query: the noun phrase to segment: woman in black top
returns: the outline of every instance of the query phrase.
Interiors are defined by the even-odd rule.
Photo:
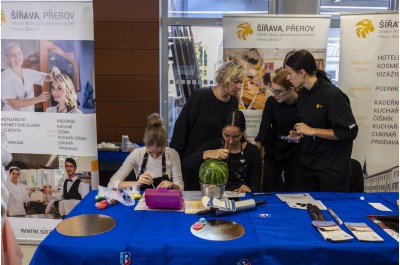
[[[174,126],[173,135],[169,146],[179,152],[182,163],[205,142],[211,139],[220,137],[222,120],[229,112],[238,108],[238,100],[236,96],[240,90],[244,73],[244,68],[238,64],[233,62],[227,62],[218,69],[216,75],[216,86],[201,89],[192,94],[188,101],[184,106]],[[185,190],[199,190],[200,188],[198,181],[198,169],[190,169],[183,166],[183,177],[185,184]]]
[[[190,167],[194,167],[199,165],[207,159],[215,159],[224,160],[227,162],[229,170],[229,175],[228,182],[225,189],[229,191],[243,192],[260,191],[261,185],[261,175],[262,161],[260,151],[255,145],[248,143],[245,139],[245,131],[246,127],[245,122],[245,118],[242,112],[238,110],[233,110],[225,118],[222,124],[222,138],[214,139],[206,142],[193,154],[185,161],[185,166]]]
[[[304,191],[347,191],[351,174],[350,163],[353,141],[356,137],[358,132],[358,128],[350,106],[350,102],[347,96],[337,87],[331,83],[325,72],[321,70],[317,70],[316,62],[312,54],[306,50],[298,50],[287,56],[285,63],[285,68],[288,72],[288,80],[296,87],[303,87],[304,89],[299,93],[298,104],[298,110],[302,121],[294,126],[293,136],[302,136],[303,144],[301,158],[301,172],[299,182],[299,188]]]
[[[297,191],[296,186],[300,168],[300,152],[301,144],[283,139],[282,136],[287,136],[293,128],[295,124],[300,121],[297,110],[297,99],[298,95],[295,89],[287,79],[287,71],[281,69],[274,77],[270,89],[273,95],[268,98],[265,105],[260,126],[259,132],[255,140],[258,147],[264,146],[264,158],[263,191]]]

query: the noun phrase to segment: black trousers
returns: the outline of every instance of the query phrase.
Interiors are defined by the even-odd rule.
[[[184,190],[187,191],[198,191],[200,190],[199,175],[199,167],[201,166],[195,166],[197,167],[193,168],[182,167],[182,172],[184,184]]]
[[[300,172],[300,167],[283,168],[279,168],[269,164],[265,163],[264,162],[263,183],[263,191],[269,191],[273,192],[278,191],[286,191],[290,192],[294,191],[298,191],[298,180]]]
[[[350,175],[346,176],[337,175],[329,174],[323,171],[314,171],[307,169],[302,168],[299,176],[298,185],[299,191],[311,191],[334,192],[347,192],[349,188],[350,179]]]

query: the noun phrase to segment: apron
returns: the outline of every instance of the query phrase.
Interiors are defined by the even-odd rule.
[[[166,180],[170,181],[166,169],[166,162],[165,151],[162,155],[162,177],[154,178],[153,177],[153,185],[148,185],[143,185],[139,188],[142,190],[146,190],[147,188],[152,189],[153,189],[153,186],[156,187],[163,181]],[[147,163],[149,154],[148,154],[147,150],[144,155],[140,171],[138,175],[136,180],[138,180],[140,175],[144,173]]]

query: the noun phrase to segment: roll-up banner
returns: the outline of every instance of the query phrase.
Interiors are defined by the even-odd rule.
[[[97,139],[95,109],[93,8],[92,1],[69,1],[2,1],[1,20],[2,39],[1,46],[2,57],[1,104],[1,125],[8,141],[8,151],[12,153],[13,159],[6,169],[8,174],[7,186],[10,191],[7,214],[16,237],[22,243],[40,243],[70,211],[90,189],[97,189],[98,181]],[[73,180],[72,184],[67,183],[68,176]]]
[[[339,87],[350,97],[351,105],[359,127],[358,135],[354,143],[352,157],[357,160],[363,165],[365,192],[390,191],[398,191],[399,175],[398,171],[399,159],[399,144],[398,139],[399,114],[399,13],[342,14],[340,20],[341,29]]]
[[[312,15],[268,15],[268,16],[256,15],[252,16],[231,15],[223,17],[223,33],[224,61],[236,61],[245,67],[246,71],[240,96],[240,108],[245,114],[247,126],[246,132],[248,137],[253,140],[257,136],[261,119],[262,113],[267,97],[271,95],[269,88],[272,78],[276,70],[282,67],[285,56],[289,51],[296,49],[307,49],[313,54],[318,63],[319,69],[324,69],[326,62],[326,54],[329,26],[330,28],[330,16]]]

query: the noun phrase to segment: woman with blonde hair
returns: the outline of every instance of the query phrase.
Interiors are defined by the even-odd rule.
[[[175,124],[171,141],[170,146],[178,151],[182,162],[195,152],[206,141],[220,137],[223,119],[230,111],[238,109],[238,102],[237,95],[241,88],[243,79],[245,72],[244,68],[235,62],[226,62],[216,71],[216,85],[213,87],[203,88],[194,92],[184,106]],[[196,169],[183,167],[183,174],[186,190],[200,190]]]
[[[46,91],[35,97],[34,89],[34,85],[38,85],[42,86],[45,82],[53,81],[54,76],[60,73],[59,69],[57,67],[53,67],[50,73],[45,73],[22,67],[24,61],[24,57],[19,43],[15,42],[12,42],[7,45],[5,55],[10,66],[1,73],[1,96],[4,104],[2,108],[3,111],[22,111],[35,112],[35,104],[47,101],[50,97],[50,93]]]
[[[54,100],[59,104],[56,106],[50,107],[46,109],[46,112],[59,113],[65,113],[82,114],[82,111],[78,109],[77,96],[72,80],[65,74],[60,74],[54,77],[51,88],[51,93]]]
[[[266,101],[258,134],[255,140],[258,147],[264,146],[264,164],[263,191],[295,191],[297,188],[297,180],[299,175],[300,163],[300,155],[301,143],[295,143],[286,138],[282,137],[288,135],[296,123],[300,120],[297,109],[297,101],[298,95],[295,88],[287,79],[288,73],[284,70],[280,70],[274,76],[271,84],[269,88],[273,94]]]
[[[144,135],[144,140],[145,146],[141,148],[137,148],[132,151],[126,159],[118,171],[113,175],[108,184],[109,188],[121,189],[130,188],[136,186],[143,190],[147,188],[157,188],[164,187],[170,189],[184,190],[184,184],[182,179],[181,164],[178,153],[174,149],[167,147],[167,135],[161,119],[157,112],[148,116],[148,123]],[[124,181],[132,170],[134,170],[136,177],[136,181]]]

